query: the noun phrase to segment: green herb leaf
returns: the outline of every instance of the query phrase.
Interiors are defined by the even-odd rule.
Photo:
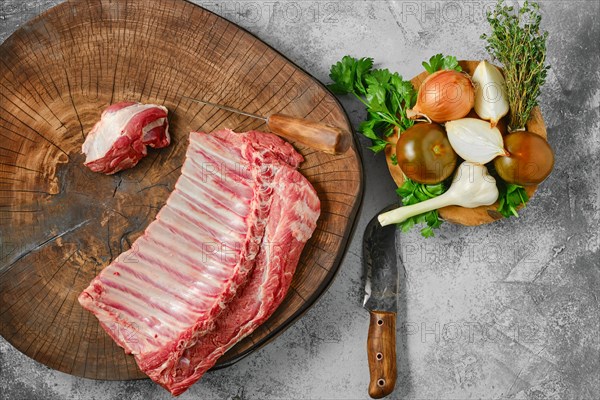
[[[402,201],[403,205],[408,205],[416,203],[418,201],[412,202],[406,198],[410,196],[412,196],[413,192],[414,192],[416,183],[410,179],[406,178],[404,181],[403,185],[396,189],[397,194],[402,198]]]
[[[527,1],[516,11],[510,6],[505,5],[503,0],[500,0],[493,11],[487,13],[487,19],[491,28],[491,33],[482,35],[481,38],[487,41],[486,49],[491,56],[503,64],[509,104],[509,125],[512,130],[524,128],[533,108],[537,105],[537,100],[540,94],[540,90],[546,80],[547,72],[550,67],[546,65],[546,43],[549,33],[540,30],[541,16],[538,3]]]
[[[426,71],[431,74],[441,69],[443,56],[442,54],[436,54],[430,58],[429,63],[428,63],[424,61],[422,64]]]
[[[416,92],[410,81],[406,81],[397,73],[393,73],[386,69],[372,69],[374,59],[370,58],[355,59],[349,56],[345,56],[330,68],[330,78],[334,82],[328,86],[334,92],[340,94],[352,93],[365,105],[368,113],[367,120],[359,125],[359,130],[363,135],[372,140],[373,144],[370,149],[375,152],[381,152],[387,145],[385,138],[391,136],[397,127],[398,132],[402,132],[413,125],[413,121],[406,116],[406,110],[412,107],[416,100]]]
[[[333,80],[333,84],[328,85],[329,89],[338,94],[346,94],[355,92],[361,94],[365,94],[366,92],[364,85],[364,77],[371,69],[373,65],[373,58],[366,58],[356,59],[349,56],[344,56],[341,61],[338,62],[331,67],[329,76]]]
[[[458,60],[453,56],[445,56],[441,53],[435,55],[430,58],[429,63],[423,62],[422,64],[426,71],[431,74],[440,70],[451,70],[462,71],[462,69],[458,63]]]
[[[442,182],[434,185],[429,185],[417,183],[406,177],[405,176],[404,184],[396,190],[397,194],[401,197],[402,205],[406,206],[418,203],[440,195],[446,190]],[[414,226],[418,224],[427,224],[421,231],[422,236],[427,237],[434,237],[434,229],[438,229],[444,221],[439,218],[439,214],[437,210],[433,210],[410,218],[398,224],[403,232],[406,232]]]
[[[369,147],[369,149],[375,153],[377,153],[384,150],[388,143],[385,141],[379,139],[375,141],[374,140],[374,145]]]
[[[363,95],[366,93],[366,89],[364,86],[364,77],[368,74],[371,69],[373,65],[373,58],[361,58],[356,64],[355,81],[354,86],[357,92]]]
[[[513,184],[509,184],[498,178],[497,183],[499,194],[499,206],[497,210],[506,218],[519,216],[517,210],[521,205],[525,205],[529,199],[529,198],[523,186]]]
[[[432,227],[430,226],[424,227],[426,228],[421,229],[421,235],[426,238],[434,237],[435,235]]]
[[[372,71],[368,76],[364,77],[368,84],[373,85],[384,85],[389,82],[392,75],[389,70],[385,69],[377,69]]]
[[[375,119],[369,119],[364,121],[359,124],[359,132],[360,130],[363,134],[363,135],[370,139],[375,140],[380,139],[374,130],[377,122]]]
[[[387,96],[386,88],[376,83],[370,84],[367,88],[366,98],[368,103],[369,103],[368,110],[370,113],[379,114],[377,113],[386,114],[390,114],[386,104],[386,94]]]

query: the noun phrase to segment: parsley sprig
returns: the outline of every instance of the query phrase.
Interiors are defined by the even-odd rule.
[[[349,56],[344,56],[342,60],[332,66],[330,72],[330,77],[334,83],[328,86],[336,94],[353,94],[365,105],[368,114],[367,119],[360,124],[359,130],[363,135],[372,140],[372,145],[370,149],[376,153],[384,150],[388,143],[385,139],[393,134],[395,126],[401,133],[413,125],[413,121],[406,116],[406,110],[412,107],[416,100],[416,92],[411,82],[405,80],[397,73],[392,73],[387,69],[373,69],[373,58],[367,58],[357,59]]]
[[[525,205],[530,200],[524,187],[516,184],[506,183],[498,174],[492,161],[486,165],[490,174],[494,176],[499,193],[497,210],[504,218],[519,217],[518,213],[518,209]]]
[[[455,70],[461,73],[462,68],[459,64],[457,58],[453,56],[445,56],[441,53],[435,55],[430,58],[429,62],[423,62],[422,64],[426,71],[431,74],[440,70]]]
[[[397,194],[401,197],[403,206],[412,205],[431,198],[436,197],[444,193],[446,189],[442,183],[431,185],[417,183],[405,177],[403,185],[396,190]],[[443,222],[439,217],[438,210],[434,210],[410,218],[399,224],[403,232],[406,232],[416,225],[424,223],[428,226],[421,229],[421,235],[425,237],[434,237],[434,229],[439,228]]]
[[[497,180],[497,184],[499,191],[499,205],[498,210],[505,218],[514,217],[519,217],[517,210],[521,205],[525,205],[529,199],[524,187],[519,185],[507,183],[501,180]]]

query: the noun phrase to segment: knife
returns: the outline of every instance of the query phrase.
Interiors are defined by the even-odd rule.
[[[272,114],[266,117],[248,112],[224,105],[184,96],[182,98],[195,102],[264,121],[272,132],[289,140],[296,141],[317,150],[334,155],[338,155],[344,153],[350,148],[351,140],[351,136],[349,132],[341,128],[301,118],[298,118],[278,113]]]
[[[397,377],[396,356],[396,315],[398,304],[397,298],[399,286],[398,262],[396,252],[396,225],[390,225],[382,228],[376,216],[397,206],[392,205],[387,207],[375,216],[367,225],[363,241],[363,264],[365,271],[365,295],[363,305],[370,313],[370,322],[367,343],[367,350],[370,375],[369,394],[372,398],[381,398],[390,394],[394,389]]]

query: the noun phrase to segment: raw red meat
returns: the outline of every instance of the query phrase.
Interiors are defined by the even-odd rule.
[[[112,105],[105,109],[100,119],[87,136],[81,150],[86,156],[85,165],[95,172],[110,174],[135,166],[147,153],[147,146],[155,148],[161,148],[170,144],[167,115],[168,111],[165,107],[157,105],[128,102],[121,102]]]
[[[304,245],[314,231],[319,214],[319,201],[312,188],[298,171],[282,167],[277,173],[276,180],[287,184],[274,186],[273,199],[260,251],[256,259],[255,267],[247,284],[217,319],[213,330],[200,338],[197,342],[183,353],[175,368],[161,371],[159,375],[150,377],[175,395],[183,393],[217,362],[218,358],[239,341],[251,333],[275,311],[287,293]]]
[[[141,370],[174,394],[180,394],[203,375],[229,347],[250,333],[276,309],[285,295],[303,247],[315,228],[319,213],[319,200],[312,186],[295,168],[303,159],[290,145],[274,135],[257,132],[239,134],[226,130],[212,134],[192,133],[181,175],[173,192],[157,216],[129,251],[122,254],[99,274],[79,296],[80,304],[95,314],[106,331],[128,353],[133,353]]]

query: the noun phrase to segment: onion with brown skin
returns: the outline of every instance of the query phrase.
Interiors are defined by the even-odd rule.
[[[456,166],[457,160],[457,156],[455,152],[452,148],[445,132],[444,128],[437,124],[423,123],[415,125],[402,133],[396,145],[396,155],[399,167],[407,177],[416,182],[426,184],[435,184],[440,182],[451,176]]]
[[[545,139],[534,133],[524,131],[512,132],[504,138],[505,149],[511,154],[509,156],[501,157],[497,157],[494,161],[494,166],[499,176],[505,181],[509,183],[525,186],[538,184],[545,180],[550,174],[554,165],[554,155],[552,149]]]
[[[407,116],[412,119],[416,119],[420,116],[425,116],[434,122],[442,123],[448,121],[463,118],[470,112],[474,105],[474,87],[469,76],[467,74],[453,70],[442,70],[434,73],[426,78],[420,86],[415,106],[411,110],[407,110]]]

